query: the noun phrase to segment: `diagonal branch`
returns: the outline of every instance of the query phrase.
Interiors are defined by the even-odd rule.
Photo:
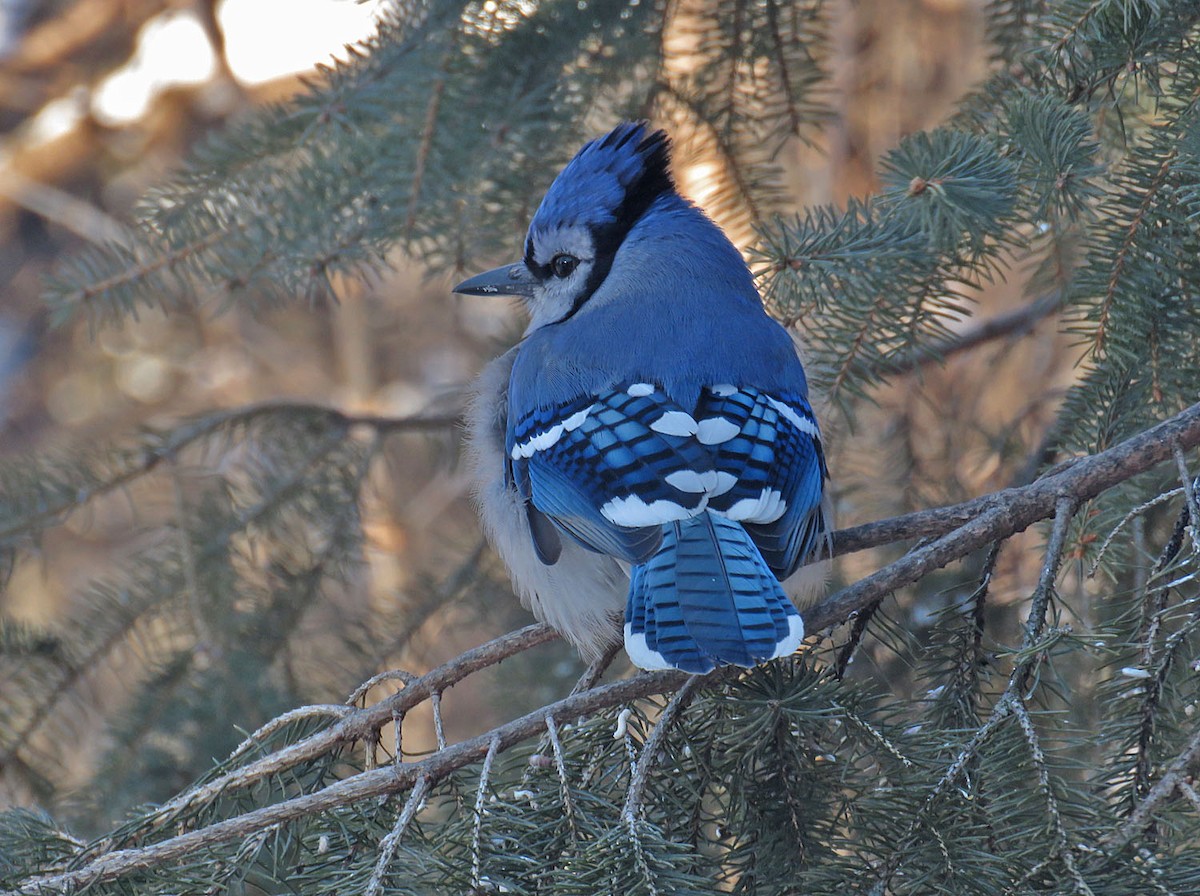
[[[554,639],[557,635],[547,624],[535,624],[503,636],[474,649],[408,683],[404,689],[391,697],[353,713],[330,727],[247,765],[218,776],[203,786],[184,793],[163,805],[155,815],[161,824],[169,821],[190,807],[206,803],[231,790],[246,786],[328,753],[340,745],[369,737],[392,721],[394,715],[405,712],[472,674],[537,645]]]
[[[918,512],[837,532],[833,537],[833,555],[837,556],[901,540],[935,536],[936,540],[913,551],[873,574],[845,588],[804,613],[806,629],[814,631],[841,622],[887,594],[1002,537],[1022,531],[1034,523],[1052,516],[1059,498],[1069,496],[1077,502],[1086,501],[1172,457],[1175,442],[1185,451],[1200,445],[1200,402],[1173,417],[1103,452],[1077,460],[1026,486],[1007,489],[956,505]]]
[[[949,357],[998,339],[1010,339],[1028,334],[1043,320],[1059,310],[1064,302],[1062,290],[1055,290],[1015,309],[983,320],[953,336],[915,349],[896,358],[882,360],[870,367],[869,373],[871,377],[886,378],[906,374],[935,362],[942,362]]]
[[[421,762],[388,765],[360,773],[311,793],[225,819],[147,846],[107,852],[71,871],[34,878],[0,896],[70,891],[170,864],[200,850],[240,840],[259,831],[317,813],[406,790],[424,778],[434,782],[465,766],[483,760],[490,749],[505,750],[542,732],[547,714],[570,718],[587,716],[630,701],[677,690],[687,677],[684,673],[671,671],[644,674],[559,700],[488,732],[438,751]],[[524,633],[544,626],[531,626]]]
[[[250,837],[295,819],[409,789],[423,779],[434,783],[452,772],[543,732],[548,715],[561,718],[585,717],[652,695],[676,692],[689,678],[678,672],[648,673],[574,694],[474,738],[443,748],[421,761],[370,769],[317,790],[139,847],[118,849],[131,835],[144,839],[181,819],[184,813],[230,792],[336,750],[345,743],[371,738],[394,718],[477,671],[556,637],[548,625],[533,625],[485,644],[410,682],[398,694],[369,707],[353,711],[326,729],[177,797],[120,842],[107,841],[76,857],[77,869],[29,879],[8,894],[31,894],[70,889],[160,867],[204,849]],[[1188,451],[1200,444],[1200,407],[1199,403],[1159,425],[1095,456],[1085,457],[1027,486],[1006,490],[952,507],[932,510],[836,533],[836,554],[909,538],[941,536],[874,574],[846,588],[805,614],[810,630],[840,622],[886,594],[965,554],[1052,516],[1056,520],[1026,634],[1027,647],[1035,643],[1044,627],[1043,614],[1057,571],[1071,515],[1080,503],[1172,457],[1174,450]],[[1019,699],[1026,663],[1021,662],[989,719],[959,753],[927,801],[927,807],[953,782],[985,740],[1016,710],[1012,702]],[[1121,829],[1102,844],[1108,849],[1123,847],[1137,830],[1136,823],[1172,794],[1200,750],[1198,734]],[[878,881],[886,881],[890,872],[885,868]]]

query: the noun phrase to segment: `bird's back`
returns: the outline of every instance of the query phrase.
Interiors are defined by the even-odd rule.
[[[684,408],[694,408],[703,387],[720,383],[807,395],[807,384],[793,341],[781,325],[766,314],[744,261],[716,226],[703,213],[674,196],[661,201],[645,215],[620,247],[607,278],[580,312],[557,324],[540,328],[526,337],[514,366],[509,400],[515,412],[558,405],[625,381],[653,382]]]

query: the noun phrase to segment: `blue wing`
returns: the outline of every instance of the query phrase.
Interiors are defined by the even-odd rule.
[[[529,411],[511,424],[507,441],[514,482],[521,493],[534,505],[587,547],[637,564],[650,558],[660,546],[663,523],[690,518],[704,510],[710,488],[716,482],[712,453],[695,439],[696,421],[660,391],[640,383],[583,398],[562,407]]]
[[[511,424],[507,442],[513,479],[520,493],[532,504],[531,527],[543,561],[552,562],[554,543],[534,525],[540,512],[588,548],[636,563],[646,562],[660,548],[663,525],[688,520],[709,509],[743,526],[773,573],[782,580],[812,555],[824,531],[821,502],[826,472],[817,426],[807,399],[797,394],[772,395],[752,388],[717,385],[703,389],[696,407],[686,411],[651,384],[635,383],[579,399],[558,407],[531,409]]]
[[[827,472],[817,423],[806,397],[798,394],[773,395],[748,387],[717,386],[704,389],[695,415],[700,429],[699,436],[716,450],[715,467],[723,482],[733,482],[728,490],[711,497],[708,507],[732,519],[742,522],[770,568],[781,579],[787,578],[814,553],[826,529],[821,506]]]

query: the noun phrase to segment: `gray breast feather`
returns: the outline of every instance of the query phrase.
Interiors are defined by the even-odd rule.
[[[522,601],[538,619],[551,625],[571,641],[588,661],[596,658],[609,646],[618,643],[629,580],[628,571],[615,559],[588,551],[570,538],[562,539],[561,552],[553,566],[539,560],[522,499],[505,477],[505,423],[508,381],[517,351],[516,347],[487,365],[476,380],[468,409],[466,450],[473,491],[487,538],[510,570],[514,587]]]

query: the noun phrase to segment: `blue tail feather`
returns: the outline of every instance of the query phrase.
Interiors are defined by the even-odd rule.
[[[625,639],[627,651],[635,663],[644,668],[676,668],[695,673],[706,672],[719,665],[732,664],[746,667],[795,651],[804,635],[801,619],[742,525],[720,515],[706,512],[690,519],[664,525],[661,548],[646,563],[633,566],[626,615]]]

